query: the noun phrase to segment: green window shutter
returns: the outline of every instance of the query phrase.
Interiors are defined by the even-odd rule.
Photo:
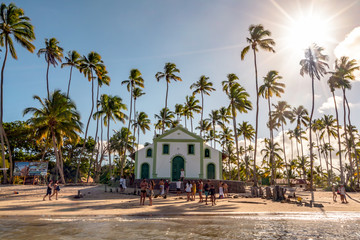
[[[188,154],[189,154],[193,155],[195,153],[194,149],[194,145],[193,144],[189,144],[188,147]]]
[[[204,153],[205,157],[206,158],[210,158],[210,150],[209,149],[205,149],[205,155]]]
[[[146,157],[152,157],[152,150],[150,147],[148,150],[147,148]]]
[[[169,154],[169,144],[163,144],[163,154]]]

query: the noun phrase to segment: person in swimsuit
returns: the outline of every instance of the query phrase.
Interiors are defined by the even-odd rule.
[[[210,188],[210,182],[208,179],[207,182],[204,187],[205,193],[204,191],[205,195],[205,199],[206,205],[208,205],[207,202],[208,197]]]
[[[192,188],[192,185],[190,181],[189,180],[186,184],[185,190],[187,194],[187,201],[190,201],[190,197]]]
[[[228,196],[228,186],[225,182],[223,183],[224,197],[227,198]]]
[[[192,201],[195,201],[196,197],[196,182],[194,181],[192,181],[192,190],[191,188],[192,192]]]
[[[154,195],[154,190],[155,184],[154,180],[150,180],[150,183],[148,188],[149,192],[148,191],[149,201],[149,206],[152,206],[152,199]]]
[[[53,182],[51,179],[47,186],[47,192],[45,196],[43,197],[43,201],[45,201],[46,196],[49,196],[49,200],[51,201],[52,187]]]
[[[219,199],[224,198],[223,184],[220,180],[219,185]]]
[[[162,178],[159,183],[160,189],[159,191],[159,195],[162,196],[165,194],[164,189],[164,182]]]
[[[198,189],[199,195],[199,199],[200,197],[199,203],[203,202],[203,198],[202,194],[203,190],[203,183],[201,179],[199,181]]]
[[[211,185],[210,189],[210,193],[211,197],[212,206],[216,205],[215,189],[214,185]]]
[[[145,200],[146,196],[146,191],[148,187],[148,184],[145,179],[143,179],[140,185],[141,192],[140,199],[140,205],[144,205]]]
[[[164,184],[165,190],[165,196],[169,194],[169,186],[170,188],[169,182],[167,179]]]
[[[59,181],[56,181],[54,185],[53,184],[53,189],[54,191],[52,195],[51,196],[52,198],[55,194],[56,196],[56,200],[58,200],[58,193],[60,190]]]

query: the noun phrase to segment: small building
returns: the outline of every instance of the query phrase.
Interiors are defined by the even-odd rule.
[[[185,178],[196,179],[211,179],[222,180],[222,153],[206,144],[204,140],[199,136],[189,131],[180,125],[153,139],[153,143],[148,145],[141,149],[135,152],[135,178],[138,179],[161,179],[168,179],[172,181],[177,181],[180,177],[180,170],[184,168]]]

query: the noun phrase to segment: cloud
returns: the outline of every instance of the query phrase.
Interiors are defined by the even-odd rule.
[[[327,110],[333,110],[335,106],[334,107],[334,102],[333,97],[329,97],[318,109],[318,112],[322,114]],[[338,96],[335,96],[335,100],[337,104],[337,105],[339,109],[339,105],[340,107],[342,103],[342,98]]]
[[[347,56],[351,59],[357,59],[359,65],[360,61],[360,43],[359,45],[360,39],[360,26],[355,28],[346,36],[344,40],[337,45],[334,50],[334,53],[337,58],[339,58],[343,56]],[[357,82],[358,81],[360,81],[360,71],[356,71],[355,74]]]

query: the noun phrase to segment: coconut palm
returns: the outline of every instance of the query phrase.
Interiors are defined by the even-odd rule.
[[[172,124],[174,117],[175,117],[173,112],[168,109],[165,110],[164,108],[159,112],[161,113],[157,114],[154,115],[155,119],[158,119],[158,121],[157,125],[162,129],[166,128],[164,127],[170,128]]]
[[[70,66],[70,74],[68,86],[67,93],[67,97],[69,97],[70,87],[71,83],[72,71],[73,67],[77,68],[78,69],[81,62],[81,56],[77,51],[73,50],[74,51],[69,51],[67,56],[65,56],[65,58],[67,62],[61,64],[61,68],[65,67],[66,66]]]
[[[116,124],[116,120],[120,120],[123,124],[127,118],[126,114],[121,111],[123,110],[127,110],[127,106],[123,103],[121,98],[117,96],[113,96],[104,94],[102,94],[100,98],[98,105],[102,108],[93,115],[97,118],[101,116],[104,116],[104,120],[103,118],[105,128],[107,125],[107,132],[108,150],[108,154],[110,170],[110,175],[112,175],[111,153],[110,148],[110,136],[109,138],[110,124],[111,120],[113,120]],[[121,176],[123,173],[123,163],[122,161]]]
[[[256,91],[256,115],[255,136],[254,159],[254,169],[253,167],[254,175],[254,184],[257,185],[256,168],[256,157],[257,149],[258,127],[259,101],[258,75],[256,53],[261,49],[270,52],[275,52],[274,48],[275,42],[271,37],[271,31],[267,30],[260,24],[258,25],[250,25],[249,30],[250,36],[246,39],[249,45],[244,48],[241,53],[241,59],[244,60],[245,56],[249,52],[250,48],[253,50],[254,60],[255,73]]]
[[[150,130],[150,124],[151,122],[148,116],[145,112],[140,112],[137,116],[133,125],[134,125],[134,129],[137,129],[137,151],[138,149],[140,137],[140,129],[144,135],[146,131],[146,130]],[[135,135],[135,130],[134,133]]]
[[[194,116],[193,115],[194,111],[196,113],[200,113],[201,109],[202,110],[200,105],[197,104],[199,104],[199,100],[194,98],[196,97],[192,95],[193,96],[186,96],[186,100],[184,105],[186,110],[188,111],[188,117],[190,118],[191,126],[191,130],[193,133],[193,124],[192,120]]]
[[[320,136],[320,139],[323,139],[325,136],[325,132],[326,134],[328,139],[328,143],[330,147],[331,145],[331,136],[336,139],[338,137],[337,134],[335,126],[336,122],[332,115],[324,115],[321,120],[323,130]],[[329,148],[329,155],[328,155],[330,159],[331,173],[333,172],[332,165],[333,167],[331,148]]]
[[[160,72],[156,73],[155,78],[156,78],[158,82],[162,79],[164,78],[166,81],[167,86],[166,91],[165,104],[165,108],[163,109],[167,109],[167,104],[168,94],[169,82],[170,84],[171,80],[176,81],[182,81],[182,80],[178,75],[177,77],[176,73],[180,73],[180,71],[176,66],[174,63],[166,63],[164,67],[164,72]],[[165,122],[166,112],[167,111],[163,111],[163,122]],[[164,128],[165,126],[163,124],[162,129],[162,133],[164,132]]]
[[[293,117],[291,120],[292,124],[294,122],[296,122],[296,127],[295,132],[296,138],[300,143],[301,145],[302,159],[304,156],[303,144],[302,139],[303,139],[302,134],[305,133],[302,129],[302,126],[307,127],[309,121],[308,112],[301,104],[298,108],[294,107],[293,110]],[[301,137],[296,137],[299,136]]]
[[[63,50],[64,49],[59,46],[59,42],[56,38],[52,38],[49,40],[50,39],[45,39],[45,46],[47,47],[39,49],[38,53],[36,54],[40,57],[43,53],[45,56],[45,60],[47,63],[46,81],[47,87],[47,91],[48,99],[50,94],[49,89],[49,85],[48,76],[50,64],[54,66],[55,68],[58,64],[58,62],[62,62],[63,54]]]
[[[185,115],[183,114],[184,112],[184,106],[181,104],[177,104],[175,105],[175,109],[174,113],[176,114],[178,122],[179,121],[180,121],[181,116]]]
[[[201,121],[199,121],[199,126],[198,126],[194,129],[199,130],[202,132],[206,132],[205,133],[209,131],[210,130],[212,126],[211,127],[211,122],[209,120],[205,119]]]
[[[311,79],[312,93],[312,105],[309,122],[309,129],[312,129],[312,120],[314,109],[315,101],[315,97],[314,80],[316,77],[319,81],[324,74],[326,74],[326,70],[329,66],[326,62],[328,57],[321,52],[325,49],[314,44],[305,50],[305,58],[300,61],[301,68],[300,71],[300,75],[303,76],[305,74],[309,75]],[[310,151],[310,166],[311,178],[310,180],[311,196],[312,199],[311,206],[314,201],[313,184],[313,152],[312,131],[309,131]]]
[[[244,88],[239,85],[241,84],[235,83],[228,89],[227,95],[230,102],[228,107],[232,115],[233,123],[233,128],[235,139],[236,152],[238,171],[238,180],[240,180],[240,163],[239,154],[238,141],[238,137],[236,129],[236,120],[237,112],[243,113],[247,113],[248,111],[252,109],[252,105],[250,101],[249,99],[248,101],[249,95]]]
[[[200,119],[201,123],[203,121],[204,103],[204,97],[203,95],[205,94],[209,96],[210,94],[210,92],[217,90],[211,86],[213,86],[213,83],[208,81],[209,77],[204,76],[206,75],[202,75],[198,81],[190,86],[190,90],[194,88],[193,95],[200,93],[201,95],[201,121]],[[200,136],[202,136],[202,130],[200,130]]]
[[[314,119],[312,125],[312,130],[315,134],[316,138],[316,145],[313,146],[316,147],[318,151],[318,155],[320,164],[321,171],[323,169],[322,164],[321,151],[320,153],[321,145],[321,141],[320,137],[321,133],[324,128],[324,125],[322,119]],[[329,176],[328,162],[326,161],[325,160],[326,168],[326,175]],[[330,178],[328,178],[328,186],[330,186]]]
[[[5,46],[5,53],[3,57],[3,62],[1,71],[0,96],[0,130],[1,148],[2,153],[1,158],[5,160],[4,138],[7,139],[7,137],[3,127],[3,106],[4,100],[3,96],[4,77],[4,72],[8,54],[9,50],[11,55],[14,59],[18,59],[15,47],[13,43],[13,38],[23,47],[33,54],[35,47],[31,42],[35,39],[34,29],[30,21],[30,18],[24,15],[23,9],[17,7],[14,3],[10,3],[8,6],[4,3],[2,3],[0,9],[0,46]],[[12,169],[12,157],[11,150],[9,144],[8,145],[10,165],[10,169]],[[3,170],[4,178],[4,182],[7,183],[7,175],[6,170]],[[5,161],[3,161],[3,166],[5,169]]]
[[[246,121],[244,121],[240,124],[239,122],[237,130],[239,135],[242,135],[244,139],[244,147],[245,159],[246,175],[246,179],[248,182],[250,175],[249,160],[248,162],[249,157],[247,155],[247,144],[246,140],[248,140],[251,142],[254,138],[255,131],[254,130],[253,126]]]
[[[281,97],[281,93],[285,93],[284,92],[285,83],[277,82],[283,78],[278,74],[278,72],[273,70],[268,72],[266,76],[264,78],[264,84],[260,86],[259,90],[259,94],[263,96],[264,98],[268,100],[268,109],[269,123],[273,124],[274,122],[272,121],[271,112],[271,97],[274,95],[278,97]],[[274,140],[273,134],[272,127],[270,127],[270,138],[271,146],[273,146],[273,138]],[[273,167],[272,172],[272,180],[274,181],[275,179],[275,170]],[[270,155],[270,161],[274,160],[272,155]],[[275,165],[272,161],[272,166],[275,167]],[[275,183],[273,182],[272,182],[273,185]]]
[[[230,123],[229,119],[231,118],[231,115],[228,108],[224,107],[221,107],[218,112],[219,114],[219,119],[218,124],[223,127],[228,123]]]
[[[214,148],[216,148],[216,143],[215,139],[216,131],[215,126],[219,123],[220,117],[220,115],[219,110],[212,110],[209,115],[209,118],[205,120],[207,120],[210,121],[212,125],[213,138],[212,139],[214,142]]]
[[[110,147],[109,152],[112,151],[117,151],[120,157],[121,156],[126,156],[126,152],[134,152],[134,148],[132,145],[133,140],[134,142],[134,137],[129,129],[125,127],[121,127],[120,131],[115,131],[114,135],[111,137],[110,142]],[[125,160],[127,159],[119,158],[121,159],[120,164],[121,171],[121,175],[123,174],[123,170],[125,166]]]
[[[71,141],[79,140],[79,133],[81,133],[82,124],[80,121],[80,115],[77,111],[74,103],[58,90],[56,90],[51,94],[49,99],[42,99],[38,96],[34,96],[34,99],[39,101],[41,108],[30,107],[25,109],[23,113],[25,115],[29,113],[33,113],[33,117],[26,122],[33,127],[36,137],[39,141],[44,140],[52,140],[52,142],[56,159],[56,166],[59,171],[62,183],[65,183],[64,173],[62,166],[62,157],[58,155],[61,154],[58,148],[62,143],[64,137]]]

